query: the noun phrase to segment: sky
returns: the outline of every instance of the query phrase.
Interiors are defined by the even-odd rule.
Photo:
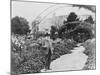
[[[29,22],[31,22],[44,10],[50,6],[54,5],[55,4],[51,4],[47,5],[49,4],[39,3],[27,2],[13,1],[12,2],[12,17],[19,16],[26,18]]]
[[[37,16],[39,16],[43,19],[42,23],[43,22],[48,18],[51,18],[54,13],[56,14],[56,16],[64,15],[68,15],[69,13],[74,11],[77,15],[93,15],[91,16],[95,17],[95,13],[94,13],[89,10],[83,8],[79,9],[79,7],[72,7],[72,5],[64,4],[58,4],[44,3],[30,2],[26,2],[22,1],[24,2],[20,1],[12,1],[12,8],[11,6],[12,10],[12,15],[11,16],[13,17],[18,16],[26,18],[29,23],[30,27],[33,20],[34,22],[34,18],[35,20]],[[45,25],[44,27],[46,27]]]

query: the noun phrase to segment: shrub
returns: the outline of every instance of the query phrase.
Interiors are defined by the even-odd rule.
[[[88,57],[87,62],[86,61],[85,65],[83,69],[87,70],[91,70],[95,69],[96,61],[95,63],[96,58],[95,55],[96,57],[95,52],[96,54],[95,49],[95,40],[93,39],[94,40],[89,40],[84,43],[83,46],[87,49],[84,51],[84,55],[85,53]],[[92,42],[91,43],[91,41],[92,41]]]
[[[29,24],[28,26],[28,21],[24,18],[16,16],[17,17],[12,18],[11,21],[11,32],[15,34],[17,34],[24,35],[22,34],[26,35],[29,31],[30,33]]]
[[[25,44],[26,48],[21,50],[21,53],[17,52],[13,53],[12,57],[11,61],[12,59],[12,64],[13,64],[11,68],[12,68],[12,72],[19,74],[36,73],[39,73],[41,70],[42,68],[43,70],[44,66],[46,59],[45,61],[46,51],[45,53],[46,50],[41,46],[34,44],[34,46],[32,42],[35,40],[32,41],[31,39],[31,42],[27,44]],[[75,45],[76,44],[71,41],[65,40],[59,43],[56,43],[52,46],[54,46],[53,56],[52,54],[51,59],[52,61],[56,59],[65,54],[68,54],[72,52],[69,50],[73,49],[73,48]]]

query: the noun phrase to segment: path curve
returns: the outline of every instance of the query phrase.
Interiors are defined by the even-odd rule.
[[[86,49],[82,46],[78,46],[80,47],[75,47],[72,51],[71,49],[72,53],[71,54],[67,54],[63,55],[59,58],[53,61],[53,63],[52,61],[50,66],[51,70],[44,71],[46,70],[42,69],[41,72],[48,72],[59,71],[63,71],[68,70],[66,71],[71,70],[81,70],[84,66],[87,60],[88,56],[87,56],[82,52]]]

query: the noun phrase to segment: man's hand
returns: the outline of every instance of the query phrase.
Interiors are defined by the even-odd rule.
[[[55,48],[51,47],[51,53],[53,54],[54,49]]]

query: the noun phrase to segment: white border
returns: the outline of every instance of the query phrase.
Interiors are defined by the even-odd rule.
[[[9,75],[10,69],[10,0],[0,0],[0,11],[1,9],[0,14],[0,28],[1,26],[0,31],[0,36],[1,34],[0,39],[0,51],[1,49],[0,54],[1,52],[0,57],[0,61],[1,59],[0,64],[0,74],[3,75]],[[98,33],[96,33],[97,37],[96,35],[97,39],[96,37],[97,42],[96,40],[97,44],[96,50],[97,56],[96,54],[97,58],[96,57],[97,61],[97,67],[96,65],[97,69],[96,67],[97,70],[83,71],[76,71],[64,72],[48,73],[39,73],[42,75],[51,75],[49,74],[54,75],[67,75],[65,74],[69,75],[67,74],[73,75],[77,74],[78,75],[96,75],[100,74],[99,72],[100,68],[100,62],[99,58],[100,56],[99,52],[100,54],[99,46],[100,32],[99,34],[100,30],[99,32],[100,28],[99,29],[100,25],[99,19],[100,13],[100,5],[99,0],[35,0],[38,1],[43,2],[47,2],[62,3],[66,3],[77,4],[81,4],[90,5],[88,4],[92,5],[96,5],[96,11],[97,9],[96,13],[97,17],[96,15],[96,22],[97,20],[96,24],[96,28],[97,28],[96,32]],[[32,0],[27,0],[30,1],[34,1]]]

